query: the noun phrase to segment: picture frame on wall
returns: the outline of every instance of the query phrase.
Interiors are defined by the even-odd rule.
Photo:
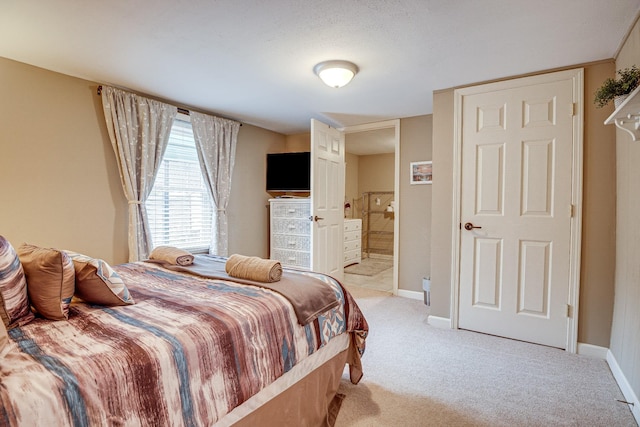
[[[420,161],[416,162],[410,162],[410,184],[432,184],[432,161]]]

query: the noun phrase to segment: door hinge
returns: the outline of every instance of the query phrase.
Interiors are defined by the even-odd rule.
[[[570,304],[566,304],[566,317],[571,318],[572,316],[572,308]]]
[[[570,116],[575,116],[576,114],[576,110],[577,104],[575,103],[571,103],[570,106]]]
[[[572,204],[570,204],[569,207],[569,214],[570,218],[573,218],[575,213],[575,206]]]

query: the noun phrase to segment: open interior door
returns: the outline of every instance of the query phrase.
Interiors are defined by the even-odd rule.
[[[343,278],[344,224],[345,166],[345,139],[343,133],[319,121],[311,119],[311,206],[312,232],[312,270],[330,275],[340,280]]]

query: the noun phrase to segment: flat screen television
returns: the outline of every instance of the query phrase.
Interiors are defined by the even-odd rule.
[[[310,152],[295,152],[293,153],[271,153],[267,155],[266,192],[310,192]]]

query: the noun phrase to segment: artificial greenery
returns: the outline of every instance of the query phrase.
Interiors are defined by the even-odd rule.
[[[600,108],[606,105],[617,97],[628,94],[634,90],[640,83],[640,70],[634,65],[631,67],[616,71],[620,78],[617,79],[609,78],[604,81],[603,84],[595,93],[594,103]]]

